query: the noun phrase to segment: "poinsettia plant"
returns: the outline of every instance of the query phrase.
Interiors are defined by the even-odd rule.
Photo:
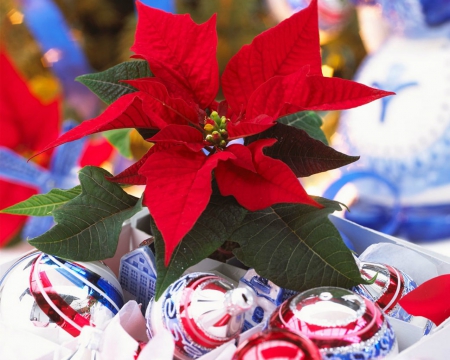
[[[148,207],[154,236],[158,275],[157,296],[188,267],[208,256],[227,241],[236,242],[235,256],[245,264],[281,286],[299,290],[321,285],[352,286],[363,281],[352,255],[326,216],[342,207],[334,201],[307,195],[298,178],[346,165],[358,159],[338,152],[328,146],[320,129],[321,119],[312,111],[349,109],[391,94],[350,81],[322,76],[316,1],[312,1],[309,7],[256,37],[251,44],[244,46],[228,63],[220,80],[225,100],[218,102],[219,78],[216,56],[217,38],[215,30],[216,16],[199,26],[187,15],[174,15],[137,3],[138,21],[135,42],[132,48],[136,60],[118,65],[104,72],[78,78],[110,106],[100,116],[85,122],[48,145],[43,151],[90,134],[116,129],[136,128],[152,146],[146,155],[129,168],[114,176],[99,168],[87,167],[80,171],[81,190],[60,202],[51,196],[28,200],[40,206],[47,206],[58,224],[45,234],[29,241],[44,252],[75,260],[94,260],[114,256],[122,223],[144,206]],[[121,184],[146,185],[140,200],[123,191]]]

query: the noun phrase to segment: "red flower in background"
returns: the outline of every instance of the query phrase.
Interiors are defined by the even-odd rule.
[[[1,123],[0,140],[0,146],[5,147],[26,158],[59,136],[60,129],[62,97],[58,96],[46,103],[30,91],[27,83],[14,67],[12,62],[6,54],[3,48],[0,48],[0,70],[1,74],[0,91],[0,119]],[[31,187],[28,182],[16,183],[8,180],[8,176],[0,176],[0,209],[3,209],[27,199],[38,192],[39,181],[36,179],[35,187]],[[94,139],[86,143],[79,165],[100,165],[111,156],[113,148],[105,139]],[[0,218],[0,247],[8,243],[19,231],[27,220],[27,216],[19,216],[1,213]],[[44,153],[34,160],[42,167],[48,170],[52,153]]]
[[[0,139],[0,145],[8,148],[27,157],[58,137],[59,133],[60,109],[61,101],[59,97],[46,104],[42,103],[29,89],[26,82],[15,68],[1,46],[0,49],[0,71],[1,75],[0,90],[0,120],[1,124]],[[7,207],[24,200],[35,194],[36,190],[22,185],[0,180],[0,209]],[[27,219],[26,217],[6,214],[0,214],[0,247],[8,242],[18,231]],[[36,159],[44,168],[49,164],[50,153]]]
[[[231,140],[258,134],[274,126],[278,117],[304,110],[340,110],[358,106],[393,93],[375,89],[351,81],[322,77],[317,18],[317,3],[313,0],[309,7],[255,38],[251,44],[245,46],[231,59],[222,76],[221,83],[226,100],[220,103],[215,101],[219,86],[218,66],[216,59],[217,37],[215,30],[216,16],[200,26],[195,24],[188,15],[172,15],[137,3],[139,18],[135,42],[132,48],[136,57],[147,60],[155,77],[126,81],[138,90],[123,96],[109,106],[102,115],[84,123],[48,145],[47,149],[92,133],[121,128],[147,128],[160,130],[156,135],[147,140],[156,143],[143,158],[131,167],[111,180],[123,183],[146,184],[143,203],[148,207],[165,242],[165,262],[167,266],[174,249],[195,223],[208,204],[212,192],[211,183],[213,170],[221,195],[233,195],[241,205],[251,211],[263,209],[276,203],[302,203],[318,206],[307,194],[290,168],[283,162],[264,155],[263,148],[275,144],[275,139],[258,140],[246,146],[239,144],[228,144]]]

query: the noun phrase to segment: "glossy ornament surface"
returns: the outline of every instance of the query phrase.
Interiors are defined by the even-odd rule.
[[[0,281],[0,317],[6,326],[34,333],[57,343],[61,343],[79,335],[84,326],[95,326],[100,328],[116,314],[123,305],[123,294],[117,279],[110,269],[100,261],[88,262],[72,262],[37,251],[26,255],[20,259],[11,267]]]
[[[315,360],[319,360],[322,358],[318,348],[312,341],[302,334],[297,334],[287,330],[281,329],[266,330],[258,334],[253,335],[250,339],[240,345],[233,356],[232,360]]]
[[[342,359],[382,359],[395,355],[398,351],[396,338],[392,328],[377,305],[349,290],[335,287],[319,287],[301,293],[284,302],[272,315],[269,321],[269,327],[287,329],[296,333],[302,333],[312,340],[319,348],[323,358]]]
[[[146,312],[147,327],[150,339],[163,328],[168,329],[173,335],[175,342],[175,356],[179,359],[195,359],[207,353],[215,348],[236,337],[241,333],[244,323],[244,312],[251,308],[253,301],[253,297],[247,289],[236,288],[228,281],[212,273],[201,273],[197,272],[185,275],[170,285],[157,301],[151,301]]]
[[[360,268],[361,274],[364,279],[368,280],[373,279],[376,275],[376,281],[372,284],[360,284],[352,290],[375,303],[383,310],[385,314],[397,319],[414,324],[423,328],[425,335],[429,333],[433,325],[431,321],[420,317],[415,317],[407,313],[398,303],[402,297],[417,287],[417,285],[407,274],[396,268],[388,265],[365,262],[360,262]]]

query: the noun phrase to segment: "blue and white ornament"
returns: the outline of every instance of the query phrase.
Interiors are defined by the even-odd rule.
[[[170,285],[157,301],[151,300],[145,315],[147,323],[148,334],[150,338],[158,334],[163,328],[170,331],[175,341],[175,358],[183,360],[196,359],[238,336],[242,331],[244,323],[244,313],[251,308],[253,301],[253,295],[246,288],[236,288],[227,280],[214,274],[197,272],[185,275]]]

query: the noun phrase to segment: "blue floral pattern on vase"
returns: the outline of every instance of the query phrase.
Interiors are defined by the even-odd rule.
[[[450,221],[448,217],[450,204],[450,21],[444,21],[438,26],[429,27],[425,19],[425,10],[431,11],[434,3],[425,8],[419,0],[374,0],[383,10],[383,14],[391,26],[390,35],[379,49],[364,60],[355,78],[358,82],[396,92],[396,95],[353,109],[342,112],[340,122],[333,146],[344,153],[361,156],[359,161],[342,169],[342,178],[355,183],[358,193],[358,200],[346,216],[351,220],[372,228],[415,241],[424,241],[450,238]],[[373,174],[363,178],[351,175],[356,173]],[[333,183],[330,188],[337,189]],[[388,216],[387,220],[379,220]]]

